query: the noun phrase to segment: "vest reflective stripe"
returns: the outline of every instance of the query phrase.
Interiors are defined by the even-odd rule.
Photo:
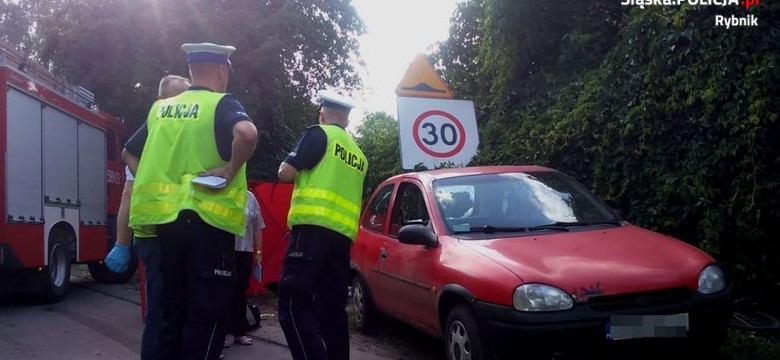
[[[143,193],[177,194],[179,194],[182,200],[194,197],[193,194],[182,193],[182,186],[178,184],[160,183],[147,183],[145,184],[141,184],[133,188]],[[221,195],[229,198],[235,201],[240,202],[242,198],[240,191],[240,189],[226,189],[221,192]],[[196,176],[191,176],[189,177],[193,178]]]
[[[313,169],[301,171],[297,174],[288,217],[288,226],[303,225],[314,225],[323,227],[345,235],[353,241],[357,233],[360,214],[364,178],[367,170],[367,161],[362,152],[345,130],[335,125],[320,125],[327,137],[327,143],[325,153],[320,161]]]
[[[295,189],[293,196],[298,196],[311,199],[320,199],[325,200],[336,205],[344,211],[348,212],[352,215],[359,215],[360,209],[358,205],[341,196],[334,192],[322,189]]]
[[[246,183],[245,166],[241,167],[234,178],[225,189],[212,190],[193,185],[190,181],[204,170],[225,165],[218,152],[214,132],[214,118],[216,107],[224,94],[201,90],[189,90],[175,97],[154,102],[147,119],[148,135],[134,184],[130,213],[130,226],[138,236],[147,236],[158,225],[175,221],[180,211],[187,209],[197,212],[201,219],[210,225],[241,236],[245,229]]]
[[[239,221],[245,216],[244,212],[223,205],[208,199],[199,199],[198,193],[190,193],[182,190],[180,185],[174,184],[155,183],[153,184],[142,184],[137,191],[140,193],[141,200],[137,205],[137,211],[141,213],[155,214],[164,214],[179,210],[179,204],[197,199],[195,210],[199,209],[223,218],[231,222]],[[223,194],[235,202],[241,202],[240,190],[236,189],[230,189]],[[150,199],[144,194],[155,193],[168,194],[165,201],[158,200],[154,200],[157,196]]]
[[[324,206],[300,205],[290,211],[289,216],[296,216],[319,217],[321,221],[331,222],[335,222],[341,225],[339,229],[347,232],[343,233],[352,239],[357,231],[357,224],[354,220],[354,216],[349,216],[341,214],[335,213],[330,209]],[[331,230],[337,231],[335,228]]]
[[[216,202],[208,201],[200,201],[197,206],[195,210],[199,213],[207,212],[227,220],[228,222],[235,223],[240,223],[241,219],[245,217],[245,213],[229,207],[224,206]]]

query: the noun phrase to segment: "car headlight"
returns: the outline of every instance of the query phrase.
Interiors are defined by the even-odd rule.
[[[698,283],[698,292],[704,294],[710,294],[718,292],[724,289],[726,285],[725,277],[721,269],[716,265],[710,265],[703,269],[699,276]]]
[[[515,289],[513,296],[513,304],[514,308],[520,311],[553,311],[570,309],[573,305],[573,301],[570,295],[559,289],[548,285],[540,284],[524,284]]]

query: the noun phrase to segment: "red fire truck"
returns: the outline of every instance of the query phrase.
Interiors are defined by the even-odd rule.
[[[0,291],[29,292],[40,293],[45,301],[54,302],[62,299],[69,287],[71,263],[87,263],[93,277],[100,282],[124,282],[131,278],[137,267],[134,262],[124,274],[111,273],[101,261],[113,245],[117,213],[124,181],[124,166],[120,158],[120,152],[131,131],[123,121],[97,107],[92,93],[79,86],[69,85],[45,69],[31,62],[22,54],[0,43],[0,81],[5,91],[0,92],[0,148],[2,155],[0,162]]]

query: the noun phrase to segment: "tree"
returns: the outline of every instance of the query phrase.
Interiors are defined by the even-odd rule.
[[[25,4],[22,4],[8,0],[2,0],[0,3],[0,41],[4,42],[9,45],[24,51],[25,44],[29,44],[30,40],[31,18],[28,9],[25,8]]]
[[[713,18],[724,9],[712,6],[624,7],[613,1],[589,1],[471,0],[465,7],[482,7],[483,11],[461,11],[453,27],[455,34],[440,48],[441,63],[442,71],[461,96],[481,101],[479,115],[481,149],[475,164],[538,164],[556,168],[574,176],[610,203],[624,209],[633,223],[677,237],[705,250],[725,265],[727,276],[737,284],[737,294],[776,309],[780,272],[771,265],[780,261],[780,246],[774,238],[780,231],[780,165],[780,96],[780,46],[774,39],[779,35],[780,5],[773,3],[736,10],[736,16],[754,14],[764,25],[751,31],[725,31],[712,25]]]
[[[487,84],[479,75],[480,68],[479,55],[479,45],[484,37],[484,13],[483,0],[470,0],[458,4],[451,21],[449,36],[446,40],[438,44],[431,57],[438,70],[444,73],[442,77],[450,86],[453,93],[459,98],[471,99],[479,103],[482,99],[474,99],[470,97],[486,94]]]
[[[31,42],[36,57],[64,77],[93,91],[98,104],[136,127],[142,123],[154,98],[159,77],[170,73],[187,75],[187,68],[180,45],[186,42],[211,42],[235,45],[237,50],[231,58],[235,72],[227,90],[237,95],[262,133],[258,147],[249,165],[250,178],[275,179],[276,168],[298,133],[310,123],[316,107],[311,100],[318,89],[332,85],[348,91],[361,87],[356,67],[360,65],[357,38],[365,28],[348,0],[273,0],[260,2],[251,0],[184,0],[170,1],[148,0],[106,0],[97,2],[82,0],[21,0],[36,25],[35,38]]]
[[[368,162],[368,171],[365,182],[365,196],[369,196],[376,186],[382,181],[392,176],[402,172],[400,158],[399,136],[398,123],[393,117],[383,112],[377,112],[366,115],[361,124],[357,129],[357,137],[356,141],[366,157]]]

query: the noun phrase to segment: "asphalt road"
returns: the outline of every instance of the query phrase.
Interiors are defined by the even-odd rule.
[[[138,285],[134,280],[126,284],[108,285],[95,283],[80,267],[74,266],[69,293],[62,302],[50,305],[35,304],[29,296],[0,296],[0,360],[10,360],[57,359],[66,360],[111,359],[139,359],[142,324]],[[256,339],[253,346],[234,345],[225,350],[225,359],[246,360],[250,359],[281,360],[291,359],[282,334],[272,315],[267,314],[262,328],[250,334]],[[392,359],[357,349],[352,349],[352,360],[377,360]]]

